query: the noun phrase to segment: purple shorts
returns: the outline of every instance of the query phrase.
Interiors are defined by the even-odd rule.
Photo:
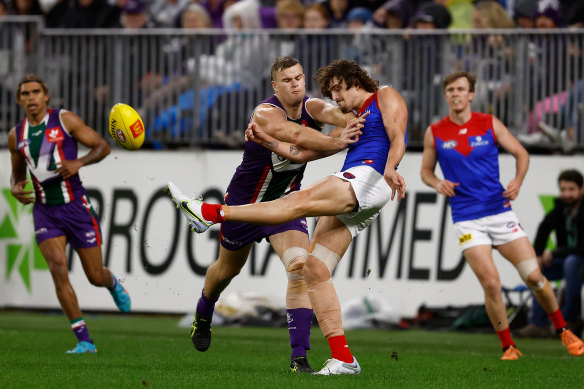
[[[87,196],[82,196],[69,203],[61,205],[48,205],[40,203],[35,203],[33,210],[33,216],[37,245],[47,239],[62,236],[66,236],[69,243],[73,248],[86,248],[100,246],[102,242],[99,220]]]
[[[294,230],[300,231],[308,234],[308,226],[305,218],[299,218],[283,224],[275,225],[259,225],[237,222],[226,222],[221,224],[220,237],[220,242],[223,247],[229,250],[237,250],[246,245],[254,241],[259,243],[265,237],[269,242],[269,237],[276,234],[287,231]]]

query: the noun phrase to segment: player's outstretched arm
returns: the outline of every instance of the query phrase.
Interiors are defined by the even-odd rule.
[[[105,140],[94,130],[85,124],[80,117],[69,111],[62,112],[62,120],[67,130],[77,141],[90,149],[88,153],[82,157],[75,160],[64,160],[59,163],[56,172],[66,179],[78,173],[79,169],[83,166],[99,162],[109,154],[111,149]]]
[[[448,180],[440,180],[435,174],[435,168],[437,161],[437,154],[434,145],[433,133],[431,127],[428,127],[426,131],[424,139],[423,156],[421,170],[420,172],[422,180],[425,184],[435,189],[439,193],[447,197],[455,196],[455,187],[459,185],[459,183],[454,183]]]
[[[347,144],[340,138],[330,137],[314,129],[297,124],[286,119],[286,115],[279,109],[264,104],[256,109],[252,118],[252,122],[259,124],[265,132],[277,140],[297,145],[299,148],[321,151],[331,151],[336,152],[346,148]]]
[[[511,133],[503,123],[497,118],[493,116],[493,126],[496,138],[498,142],[503,148],[505,150],[514,156],[516,160],[516,175],[509,183],[506,189],[503,193],[504,197],[510,200],[516,199],[519,193],[523,181],[528,170],[530,157],[527,151]]]
[[[10,180],[11,190],[11,194],[20,202],[24,204],[28,204],[35,201],[34,195],[34,191],[25,191],[24,188],[28,181],[26,178],[26,171],[27,167],[26,162],[23,157],[18,151],[17,146],[16,131],[14,127],[9,131],[8,140],[8,147],[11,154],[11,162],[12,168]]]
[[[294,144],[280,141],[269,135],[256,123],[251,122],[248,127],[245,134],[246,140],[251,140],[276,153],[296,163],[302,163],[325,157],[336,153],[336,151],[319,151],[304,149]],[[343,132],[343,136],[349,139],[358,136],[362,127],[362,122],[358,121],[353,123]]]

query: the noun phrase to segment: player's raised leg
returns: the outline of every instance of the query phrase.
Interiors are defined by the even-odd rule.
[[[352,354],[347,344],[342,324],[342,316],[340,304],[331,277],[332,272],[353,239],[351,233],[347,228],[337,217],[331,216],[319,218],[312,242],[311,247],[304,270],[304,275],[308,288],[308,294],[321,329],[323,334],[328,341],[331,352],[331,357],[320,371],[314,374],[325,375],[352,374],[360,374],[361,368],[356,359]]]
[[[228,221],[234,221],[265,225],[272,225],[281,224],[302,217],[337,215],[346,213],[354,210],[356,200],[348,182],[333,176],[329,176],[306,188],[289,194],[276,200],[239,206],[233,206],[205,203],[199,198],[190,199],[173,183],[169,182],[165,190],[169,194],[177,207],[185,217],[195,232],[205,232],[211,225]]]

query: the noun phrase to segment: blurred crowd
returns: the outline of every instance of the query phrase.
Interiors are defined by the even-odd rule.
[[[584,1],[580,0],[378,0],[63,0],[0,0],[0,15],[42,15],[48,28],[200,28],[237,29],[250,28],[311,29],[344,28],[352,29],[365,27],[388,29],[416,28],[425,29],[466,28],[584,28]]]
[[[424,129],[439,114],[442,97],[442,78],[445,70],[459,69],[476,73],[481,83],[475,99],[475,108],[495,113],[520,135],[519,139],[526,147],[559,149],[569,154],[584,143],[584,84],[583,73],[584,49],[578,28],[584,30],[584,0],[0,0],[0,20],[3,15],[42,15],[47,28],[117,28],[142,29],[182,28],[185,34],[163,33],[160,39],[149,40],[148,48],[162,54],[153,63],[136,43],[132,33],[124,38],[128,58],[123,65],[124,81],[138,94],[130,102],[143,112],[154,113],[152,134],[186,134],[189,128],[201,128],[201,138],[211,138],[241,127],[232,123],[247,122],[247,109],[239,109],[232,122],[221,124],[212,121],[224,116],[218,107],[231,106],[253,107],[262,96],[259,86],[269,84],[269,67],[276,56],[294,56],[303,63],[308,81],[315,69],[337,58],[355,60],[375,78],[386,85],[399,80],[399,89],[406,100],[411,113],[410,138],[420,140]],[[63,74],[79,75],[106,71],[105,59],[68,69],[70,53],[64,53],[59,70]],[[399,29],[475,29],[475,34],[454,36],[410,31],[403,34],[371,34],[367,32]],[[113,95],[110,82],[97,85],[84,85],[96,106],[105,104]],[[220,32],[249,30],[268,29],[277,32],[269,34],[224,34]],[[492,29],[537,29],[526,34],[497,33]],[[197,29],[213,33],[199,44],[193,44],[199,35]],[[541,29],[564,28],[567,34],[542,34]],[[345,29],[348,34],[321,34],[327,29]],[[198,111],[198,123],[186,122],[184,118],[193,116]],[[9,81],[0,81],[0,92],[4,82],[6,92],[13,89]],[[309,95],[318,95],[309,81],[307,87]],[[528,111],[528,119],[515,113]],[[304,28],[304,34],[287,34]],[[526,101],[518,110],[517,100]]]

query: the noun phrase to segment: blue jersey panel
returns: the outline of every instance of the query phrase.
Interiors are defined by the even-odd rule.
[[[461,184],[455,188],[455,195],[449,199],[454,222],[477,219],[511,210],[509,201],[503,197],[504,188],[499,180],[498,150],[492,124],[492,116],[473,112],[471,120],[463,125],[454,124],[448,117],[431,126],[439,163],[445,179]]]

